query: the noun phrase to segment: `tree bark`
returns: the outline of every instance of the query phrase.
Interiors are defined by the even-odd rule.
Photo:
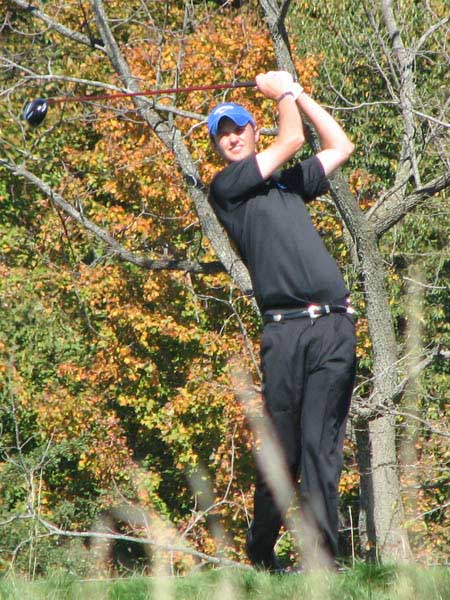
[[[400,562],[411,557],[411,551],[407,533],[403,526],[404,517],[395,438],[395,416],[388,414],[369,421],[369,442],[371,465],[371,489],[373,493],[373,522],[375,531],[378,555],[383,561],[393,561]]]
[[[373,561],[376,557],[376,534],[374,518],[374,497],[370,440],[370,434],[368,428],[368,421],[364,419],[355,420],[354,424],[357,453],[357,460],[359,468],[360,477],[359,496],[359,519],[358,526],[359,534],[360,556]]]

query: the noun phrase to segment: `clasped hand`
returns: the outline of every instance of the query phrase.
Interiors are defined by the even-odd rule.
[[[275,100],[286,92],[291,91],[294,83],[292,75],[286,71],[268,71],[270,72],[258,74],[255,79],[259,91],[267,97]]]

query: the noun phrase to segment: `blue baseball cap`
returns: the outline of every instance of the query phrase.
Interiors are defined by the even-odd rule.
[[[229,102],[217,105],[210,113],[207,120],[208,128],[211,135],[213,136],[217,134],[219,123],[222,118],[226,117],[230,119],[239,126],[242,127],[250,122],[255,126],[255,122],[251,114],[242,106],[235,103]]]

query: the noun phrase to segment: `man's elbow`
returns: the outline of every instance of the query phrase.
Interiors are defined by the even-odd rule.
[[[329,148],[325,148],[316,155],[323,167],[326,176],[328,175],[340,167],[347,162],[356,147],[348,139]]]
[[[305,142],[305,137],[303,133],[304,132],[298,132],[293,134],[289,136],[289,140],[286,142],[289,146],[291,150],[293,155],[297,152],[304,146]]]
[[[341,152],[343,156],[343,162],[345,162],[350,158],[353,153],[355,149],[355,145],[348,139],[347,139],[340,149]]]
[[[349,159],[353,153],[355,149],[355,145],[348,139],[345,143],[341,143],[336,149],[336,167],[340,166],[346,163]]]

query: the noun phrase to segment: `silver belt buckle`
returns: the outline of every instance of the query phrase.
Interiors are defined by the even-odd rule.
[[[272,318],[274,322],[280,322],[282,319],[282,315],[280,314],[275,314],[271,316],[273,317]]]
[[[311,319],[316,319],[320,317],[321,316],[320,312],[316,312],[318,311],[322,308],[321,307],[317,305],[309,305],[307,309],[307,311]]]

